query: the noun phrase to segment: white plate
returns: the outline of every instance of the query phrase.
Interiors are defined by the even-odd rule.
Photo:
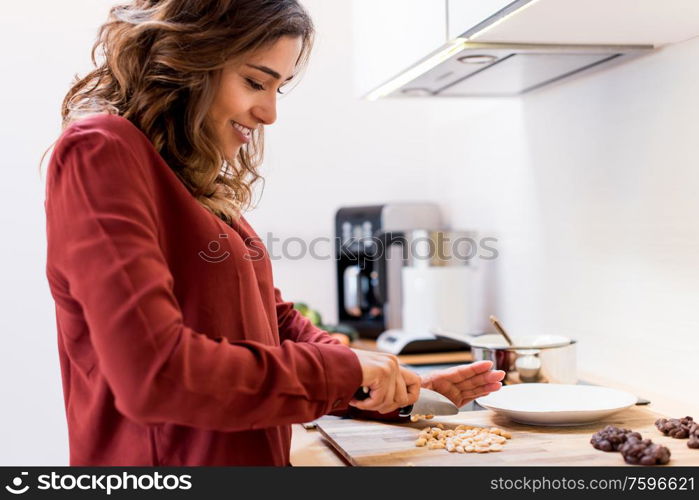
[[[468,343],[474,347],[492,348],[495,347],[508,347],[511,349],[528,349],[560,347],[571,344],[571,339],[567,337],[555,335],[523,336],[513,338],[513,346],[509,346],[506,340],[499,334],[486,334],[469,339]]]
[[[477,399],[477,403],[516,422],[533,425],[562,426],[583,424],[597,421],[636,404],[638,397],[627,392],[609,388],[596,386],[553,384],[517,384],[504,387],[498,391]]]

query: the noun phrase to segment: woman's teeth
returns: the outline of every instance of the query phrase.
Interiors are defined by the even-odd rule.
[[[231,122],[235,128],[239,131],[246,137],[250,137],[250,135],[252,131],[248,128],[241,125],[236,122]]]

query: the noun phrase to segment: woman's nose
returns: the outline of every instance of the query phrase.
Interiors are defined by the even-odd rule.
[[[277,115],[276,112],[276,94],[275,96],[267,97],[253,108],[253,114],[258,121],[266,125],[272,125],[276,120]]]

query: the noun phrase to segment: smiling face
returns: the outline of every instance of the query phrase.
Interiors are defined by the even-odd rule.
[[[208,115],[219,145],[227,160],[232,162],[237,155],[241,146],[251,141],[251,131],[263,125],[270,125],[276,121],[276,101],[281,89],[293,76],[302,47],[301,38],[284,36],[265,48],[247,55],[238,63],[229,65],[222,69],[221,79]]]

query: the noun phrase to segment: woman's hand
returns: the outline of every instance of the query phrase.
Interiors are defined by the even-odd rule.
[[[501,370],[490,371],[492,367],[492,361],[481,361],[470,364],[466,364],[442,370],[436,371],[422,377],[421,387],[436,391],[448,397],[458,408],[477,398],[499,390],[502,386],[501,381],[505,376],[505,372]]]
[[[418,375],[400,366],[397,357],[391,354],[352,349],[358,358],[362,369],[362,387],[369,388],[369,397],[361,401],[354,399],[350,402],[351,405],[363,410],[376,411],[380,413],[388,413],[401,407],[413,404],[418,398],[421,380]]]

